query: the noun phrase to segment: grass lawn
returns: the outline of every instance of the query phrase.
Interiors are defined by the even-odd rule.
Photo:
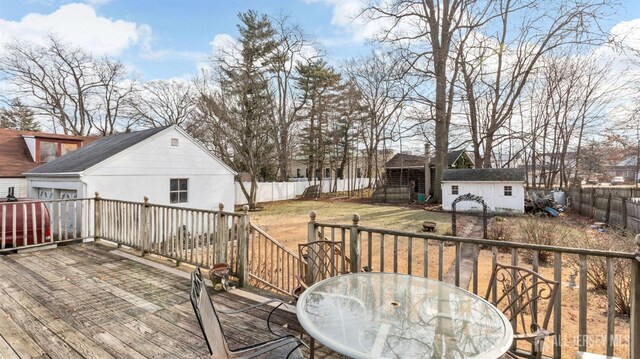
[[[269,203],[264,204],[263,210],[250,213],[251,220],[278,240],[284,243],[291,243],[306,242],[307,230],[307,224],[309,220],[309,213],[315,210],[317,214],[316,221],[326,223],[351,224],[354,213],[360,214],[360,226],[392,229],[413,232],[419,231],[422,227],[422,221],[432,221],[437,223],[436,234],[448,234],[451,229],[451,215],[447,213],[429,212],[419,208],[376,204],[378,205],[360,203],[318,200],[320,201],[305,201],[295,200]]]

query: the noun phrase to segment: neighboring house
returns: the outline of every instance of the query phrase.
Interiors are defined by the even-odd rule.
[[[444,171],[442,179],[442,205],[444,210],[451,210],[453,201],[460,196],[468,193],[482,197],[490,212],[524,213],[525,193],[525,169],[452,169]],[[481,211],[483,206],[476,202],[464,201],[456,205],[456,209],[460,211]]]
[[[9,187],[13,187],[16,197],[27,197],[27,181],[23,173],[63,155],[71,152],[93,141],[97,137],[88,137],[64,135],[37,132],[0,129],[0,197],[6,197]]]
[[[425,159],[428,156],[420,156],[398,153],[385,164],[385,170],[387,185],[391,187],[407,186],[413,183],[413,191],[417,193],[426,193],[433,194],[433,190],[435,182],[435,157],[429,156],[430,160],[428,164],[429,170],[429,176],[425,176],[425,169],[427,166]],[[466,151],[462,150],[448,152],[447,158],[447,168],[473,168],[474,164],[472,159]],[[427,181],[429,181],[428,186],[424,187]]]
[[[52,161],[25,173],[30,197],[51,199],[66,198],[82,198],[93,197],[95,192],[99,192],[101,197],[105,198],[139,202],[143,201],[144,196],[148,196],[151,203],[209,210],[217,209],[219,203],[223,203],[227,210],[233,211],[235,196],[234,176],[235,172],[212,154],[202,145],[177,126],[171,126],[115,135],[102,138],[70,154]]]
[[[607,174],[612,177],[620,176],[623,177],[626,182],[634,182],[634,180],[637,176],[638,168],[637,159],[637,155],[632,155],[627,157],[611,166],[607,166]]]

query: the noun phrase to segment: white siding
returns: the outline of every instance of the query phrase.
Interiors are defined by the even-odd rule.
[[[209,209],[218,209],[218,203],[223,203],[226,210],[233,211],[235,190],[233,173],[220,162],[175,129],[161,131],[149,141],[136,145],[132,151],[125,151],[86,171],[83,179],[87,184],[87,192],[91,197],[97,190],[101,197],[141,202],[144,196],[148,196],[151,203],[181,206],[190,208]],[[169,196],[170,178],[189,178],[188,203],[171,204]],[[171,146],[171,138],[179,138],[179,147]]]
[[[8,187],[14,187],[14,192],[15,196],[20,198],[24,198],[28,196],[27,188],[28,188],[27,184],[27,180],[24,178],[0,178],[0,199],[6,197],[8,193]]]
[[[176,129],[172,128],[162,131],[149,139],[132,147],[87,170],[80,178],[33,177],[29,178],[29,195],[37,199],[38,188],[49,188],[59,190],[76,190],[78,198],[93,197],[96,191],[103,198],[142,202],[146,195],[151,203],[202,209],[218,209],[218,204],[223,203],[226,210],[233,211],[235,197],[234,174],[228,168]],[[170,204],[170,182],[171,178],[188,178],[188,203]],[[179,147],[171,146],[171,138],[179,138]]]
[[[458,196],[469,193],[483,197],[489,211],[496,212],[501,212],[524,213],[524,203],[525,191],[523,182],[454,182],[442,181],[443,203],[443,209],[450,211],[452,203]],[[482,206],[475,202],[465,201],[457,204],[456,207],[458,211],[478,211],[482,210]],[[512,196],[504,196],[504,186],[512,186]],[[457,185],[459,189],[458,194],[452,194],[452,186]]]

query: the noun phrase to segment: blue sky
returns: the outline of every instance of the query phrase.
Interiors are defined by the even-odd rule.
[[[271,15],[282,13],[289,15],[292,21],[301,25],[310,36],[323,43],[331,62],[368,52],[368,46],[358,30],[348,24],[349,12],[356,0],[192,0],[185,1],[171,0],[89,0],[83,1],[41,0],[0,0],[0,43],[11,37],[25,37],[32,39],[51,29],[62,34],[69,41],[98,53],[119,58],[147,80],[176,77],[187,78],[196,74],[198,63],[205,62],[212,48],[211,42],[216,35],[227,34],[236,37],[237,13],[252,9]],[[611,27],[623,21],[640,20],[640,0],[624,0],[621,7],[606,25]]]
[[[195,74],[197,70],[197,62],[205,61],[212,48],[211,43],[216,35],[223,34],[237,35],[236,26],[238,21],[237,13],[251,9],[271,15],[283,13],[289,16],[293,22],[300,24],[310,36],[331,46],[325,46],[328,55],[334,60],[355,55],[367,51],[367,44],[352,39],[349,30],[343,27],[332,25],[332,15],[333,7],[330,2],[320,1],[285,0],[268,1],[254,0],[239,1],[203,0],[178,1],[174,0],[95,0],[81,6],[91,6],[98,16],[114,21],[122,20],[131,23],[150,28],[151,34],[148,40],[139,39],[121,52],[114,52],[116,56],[126,63],[131,65],[147,79],[175,77],[184,77]],[[0,20],[18,23],[26,16],[32,13],[51,14],[74,1],[38,0],[0,0]],[[145,52],[143,42],[147,40],[150,45],[150,52]],[[68,20],[74,22],[73,16]]]

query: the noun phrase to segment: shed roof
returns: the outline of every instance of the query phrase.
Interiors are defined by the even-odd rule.
[[[26,174],[48,174],[71,173],[79,173],[105,160],[150,137],[170,127],[166,126],[140,131],[113,135],[102,138],[92,143],[73,152],[42,165],[27,172]]]
[[[425,156],[420,156],[398,153],[391,158],[385,165],[386,168],[424,168],[425,160]],[[447,155],[447,166],[452,166],[464,151],[465,150],[457,150],[455,151],[450,151]],[[429,164],[431,165],[435,164],[435,156],[431,156]]]
[[[525,173],[524,169],[518,168],[502,168],[500,169],[445,169],[442,176],[442,181],[471,182],[525,182]]]

